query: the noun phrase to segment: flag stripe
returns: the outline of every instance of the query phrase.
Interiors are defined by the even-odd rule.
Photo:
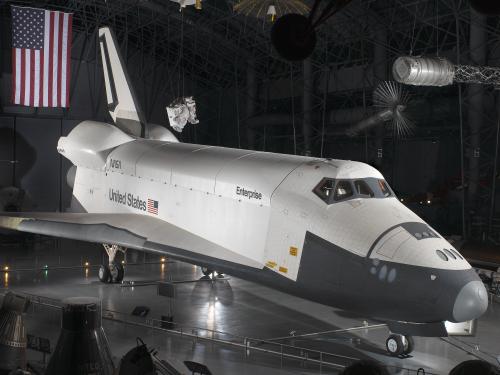
[[[16,70],[16,74],[15,83],[16,86],[15,91],[15,104],[20,104],[21,90],[21,74],[22,76],[21,67],[22,57],[21,49],[16,48],[16,61],[14,65]]]
[[[52,87],[52,107],[56,107],[58,103],[57,104],[58,82],[58,49],[59,43],[58,45],[59,33],[59,12],[52,12],[54,19],[52,35],[53,36],[52,43],[53,41],[52,48],[52,68],[53,72]]]
[[[43,96],[44,84],[44,68],[45,70],[44,63],[44,51],[41,51],[40,54],[40,73],[39,102],[39,106],[43,106],[43,102],[44,94]]]
[[[70,99],[70,89],[71,67],[71,59],[70,54],[71,56],[72,38],[71,32],[72,28],[72,18],[73,18],[72,14],[68,15],[67,37],[66,66],[66,79],[65,83],[66,89],[66,97],[65,99],[66,103],[66,107],[69,107]]]
[[[44,76],[43,85],[43,106],[48,108],[49,104],[48,97],[49,99],[49,67],[50,61],[49,57],[50,53],[50,20],[51,18],[50,11],[45,11],[45,16],[44,39],[44,48],[43,53],[44,51],[43,65],[44,63],[43,72],[43,78]]]
[[[31,51],[30,49],[26,49],[24,50],[25,58],[25,67],[24,65],[25,73],[25,84],[24,103],[22,103],[26,106],[30,105],[31,82]]]
[[[48,80],[48,106],[51,107],[53,106],[53,84],[54,76],[53,71],[54,63],[53,59],[54,33],[54,12],[50,12],[49,38],[48,55],[49,60],[48,61],[48,75],[49,73]]]
[[[16,83],[16,74],[17,76],[16,69],[16,51],[17,49],[12,48],[12,75],[11,84],[12,88],[11,99],[11,103],[16,104],[16,92],[17,88]]]
[[[61,71],[60,106],[64,108],[66,107],[66,85],[62,83],[66,82],[67,68],[67,46],[68,48],[67,42],[68,20],[68,15],[66,12],[63,16],[63,25],[61,39],[61,60],[60,69]]]
[[[30,50],[30,100],[29,105],[34,107],[34,103],[35,83],[35,63],[36,65],[35,56],[35,50]]]
[[[24,103],[25,93],[25,54],[23,49],[20,49],[21,62],[20,73],[20,82],[21,86],[20,91],[20,99],[19,103],[22,104]]]
[[[34,67],[34,97],[33,106],[38,107],[40,106],[39,102],[40,84],[40,50],[35,50],[34,52],[35,56]]]
[[[62,38],[64,30],[63,31],[64,23],[64,13],[59,13],[58,39],[58,54],[57,52],[58,69],[57,67],[58,72],[57,99],[57,106],[60,107],[62,106],[61,93],[62,95],[61,87],[61,83],[63,78],[62,73],[62,64],[63,66],[62,59]]]

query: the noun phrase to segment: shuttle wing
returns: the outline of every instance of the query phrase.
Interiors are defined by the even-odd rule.
[[[139,137],[144,137],[146,123],[129,77],[125,68],[123,59],[118,48],[115,36],[110,28],[106,27],[99,28],[99,42],[101,53],[103,71],[105,80],[106,94],[108,110],[116,125],[126,133]]]
[[[202,266],[215,266],[220,262],[263,268],[262,265],[216,244],[157,218],[143,215],[129,214],[75,213],[0,213],[0,228],[17,231],[26,232],[95,243],[114,244],[134,249],[165,254],[177,259]]]

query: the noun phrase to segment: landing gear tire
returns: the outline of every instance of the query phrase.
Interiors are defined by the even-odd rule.
[[[407,345],[403,354],[406,355],[408,355],[413,352],[415,346],[414,341],[414,339],[410,336],[404,336],[406,340],[407,344]]]
[[[114,283],[120,283],[123,281],[124,275],[124,268],[122,264],[117,262],[113,262],[109,267],[111,276],[111,282]]]
[[[101,265],[98,276],[100,281],[104,283],[121,283],[124,278],[124,269],[123,265],[119,262],[115,260],[117,253],[119,252],[123,253],[124,259],[125,259],[127,249],[121,246],[116,245],[102,244],[108,256],[109,263],[106,265]]]
[[[395,334],[391,334],[386,341],[386,348],[389,354],[392,356],[398,357],[404,355],[408,355],[413,351],[414,347],[414,342],[412,336],[406,336]]]
[[[204,276],[209,276],[215,272],[207,267],[201,267],[201,270]]]
[[[101,282],[105,283],[109,283],[111,279],[111,274],[110,269],[108,265],[101,265],[98,272],[98,277]]]

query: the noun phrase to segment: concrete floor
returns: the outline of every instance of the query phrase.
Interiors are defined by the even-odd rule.
[[[188,282],[176,284],[177,297],[173,306],[175,321],[184,331],[235,342],[243,342],[244,337],[270,340],[289,345],[356,358],[373,358],[392,367],[393,373],[409,373],[395,368],[417,369],[424,368],[426,373],[445,374],[459,362],[478,357],[496,364],[500,351],[500,307],[498,303],[491,304],[487,313],[480,319],[476,337],[446,338],[415,338],[416,349],[409,358],[401,359],[388,356],[385,351],[385,341],[389,333],[385,325],[339,333],[330,331],[380,323],[275,291],[265,287],[228,276],[228,280]],[[104,309],[116,311],[118,315],[129,317],[135,306],[142,305],[151,308],[147,318],[158,319],[170,311],[169,299],[158,295],[156,285],[136,286],[105,285],[97,281],[97,267],[103,254],[99,245],[63,240],[59,241],[39,237],[21,244],[16,238],[0,237],[0,267],[8,266],[11,272],[2,274],[4,290],[23,292],[56,300],[76,296],[93,296],[101,299]],[[320,373],[319,365],[253,351],[247,357],[241,348],[178,336],[152,329],[104,319],[103,324],[117,365],[121,356],[135,345],[136,337],[141,337],[146,343],[159,351],[159,357],[167,359],[184,373],[183,360],[192,360],[207,364],[213,374],[283,374],[287,373],[310,374]],[[129,251],[127,255],[126,280],[138,282],[163,280],[184,281],[197,281],[202,276],[198,267],[169,260],[162,265],[158,256]],[[49,338],[54,348],[59,333],[60,315],[49,308],[37,307],[35,312],[30,310],[26,319],[29,333]],[[324,354],[322,359],[344,365],[351,360],[331,357]],[[39,361],[41,353],[29,352],[30,359]],[[322,366],[321,373],[337,373],[335,369]],[[261,343],[262,348],[280,351],[279,347]],[[71,268],[90,262],[90,268]],[[295,353],[293,348],[286,348],[286,352]],[[224,333],[208,333],[205,329]],[[48,270],[33,271],[47,266]],[[312,333],[318,334],[300,337]]]

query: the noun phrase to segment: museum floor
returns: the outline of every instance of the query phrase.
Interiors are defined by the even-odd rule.
[[[98,245],[38,238],[21,244],[18,239],[3,236],[0,248],[0,267],[9,267],[9,272],[2,275],[3,292],[8,290],[38,296],[41,303],[29,310],[26,318],[28,333],[49,338],[53,348],[59,335],[60,312],[50,305],[57,305],[64,297],[93,296],[102,299],[104,319],[102,323],[117,365],[123,355],[135,345],[136,337],[141,337],[148,345],[157,349],[159,358],[168,360],[182,373],[187,373],[182,361],[192,360],[206,364],[214,374],[324,374],[334,374],[353,358],[373,358],[392,367],[392,373],[414,373],[421,367],[428,373],[445,374],[459,362],[478,357],[496,364],[500,351],[500,303],[491,303],[488,312],[480,319],[476,337],[458,338],[415,338],[415,350],[409,358],[400,359],[388,356],[384,350],[388,331],[384,324],[287,295],[265,287],[228,276],[221,280],[205,280],[197,267],[183,263],[133,251],[127,253],[125,284],[116,285],[101,284],[97,279],[97,267],[103,253]],[[177,281],[175,302],[158,294],[156,281]],[[168,313],[173,310],[175,326],[173,332],[159,328],[155,320]],[[131,313],[136,306],[147,306],[150,310],[146,318],[134,317]],[[29,360],[39,362],[42,357],[41,353],[28,351]],[[410,372],[398,368],[416,370]]]

